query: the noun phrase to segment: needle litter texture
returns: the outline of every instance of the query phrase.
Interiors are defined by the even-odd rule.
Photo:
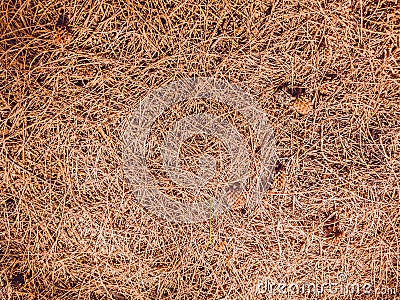
[[[268,278],[274,283],[336,283],[345,274],[348,283],[369,284],[386,295],[372,295],[371,299],[390,299],[388,292],[399,288],[400,168],[400,3],[394,0],[332,1],[319,0],[279,1],[163,1],[84,1],[0,0],[0,297],[21,299],[279,299],[283,296],[260,294],[256,287]],[[134,107],[150,93],[171,82],[196,76],[219,78],[230,81],[252,95],[268,116],[274,130],[278,155],[287,172],[284,188],[266,196],[263,204],[249,209],[232,210],[212,220],[213,244],[206,248],[209,237],[209,223],[179,224],[155,216],[140,205],[125,178],[122,157],[124,124]],[[224,149],[224,141],[204,137],[187,141],[179,155],[182,166],[196,175],[200,150],[214,156],[223,174],[232,158]],[[312,100],[312,111],[302,115],[293,110],[292,97]],[[307,299],[358,299],[364,295],[324,295],[308,294]],[[148,150],[149,169],[156,170],[158,153],[156,147]],[[163,174],[154,171],[154,179],[169,192],[171,187]],[[164,135],[162,124],[154,124],[152,138]],[[289,299],[304,299],[303,295],[292,294]],[[174,114],[159,117],[173,121]],[[256,159],[250,171],[257,172]],[[248,128],[236,121],[236,128]],[[221,115],[227,112],[218,108]]]

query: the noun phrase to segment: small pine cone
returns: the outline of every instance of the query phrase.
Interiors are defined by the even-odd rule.
[[[312,109],[312,105],[309,100],[302,96],[303,97],[296,98],[293,102],[292,104],[294,108],[299,114],[304,115],[308,114]]]
[[[62,26],[64,27],[56,27],[54,34],[54,40],[55,44],[67,46],[65,45],[69,45],[72,42],[73,38],[73,37],[68,27]]]
[[[231,207],[234,210],[239,210],[243,208],[245,206],[246,200],[243,194],[239,194],[241,195],[236,195],[235,201]]]
[[[344,232],[341,230],[337,228],[334,228],[334,229],[330,234],[325,237],[329,238],[327,239],[328,243],[334,244],[338,244],[342,240],[344,236]]]
[[[273,183],[273,187],[276,189],[282,189],[285,183],[287,174],[286,168],[283,164],[279,163],[278,164],[275,170],[275,177]]]
[[[87,66],[83,67],[78,69],[78,67],[75,72],[76,73],[71,76],[73,77],[81,79],[89,79],[94,77],[94,72],[91,68],[90,70],[90,66]]]
[[[227,203],[231,209],[235,210],[239,210],[243,208],[246,202],[246,199],[240,186],[240,184],[234,184],[233,186],[229,187],[226,193],[227,199]]]
[[[226,249],[226,245],[227,245],[226,241],[223,241],[219,243],[214,246],[214,250],[218,252],[222,252]]]
[[[239,210],[243,208],[246,202],[246,200],[243,194],[244,193],[233,193],[231,194],[227,194],[228,198],[229,197],[227,202],[231,209],[235,210]]]

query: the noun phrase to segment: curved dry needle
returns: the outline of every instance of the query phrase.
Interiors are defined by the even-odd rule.
[[[212,199],[214,198],[210,197],[210,209],[209,226],[209,239],[206,245],[206,252],[208,249],[208,247],[212,244],[213,240],[213,236],[212,219],[212,203],[213,205]]]

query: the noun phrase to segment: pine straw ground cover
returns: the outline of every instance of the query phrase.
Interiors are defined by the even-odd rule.
[[[220,299],[244,299],[267,298],[257,294],[256,285],[266,278],[283,283],[336,281],[339,273],[345,273],[349,283],[371,283],[378,292],[385,288],[399,289],[400,270],[399,266],[400,76],[400,1],[318,1],[314,0],[262,2],[204,1],[45,1],[1,0],[0,5],[0,78],[1,82],[0,105],[0,297],[7,299]],[[266,196],[263,208],[233,210],[213,220],[214,243],[206,250],[209,234],[209,222],[183,225],[157,218],[137,204],[123,174],[121,137],[124,121],[134,106],[149,93],[169,82],[194,75],[227,79],[252,94],[269,116],[276,138],[280,167],[288,176]],[[346,299],[352,296],[323,294],[308,297]],[[371,299],[390,299],[389,295],[370,295]],[[304,295],[289,295],[290,300]],[[287,298],[277,294],[276,299]]]

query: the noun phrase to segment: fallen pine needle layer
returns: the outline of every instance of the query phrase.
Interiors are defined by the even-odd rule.
[[[398,1],[184,1],[43,1],[0,1],[0,298],[39,299],[255,299],[257,284],[268,277],[277,283],[335,282],[339,273],[345,273],[350,283],[370,283],[377,289],[390,288],[399,290],[399,270],[400,72],[400,5]],[[137,103],[161,85],[192,76],[224,78],[252,94],[267,114],[274,129],[278,155],[285,168],[285,176],[278,188],[265,196],[263,206],[250,210],[244,205],[212,220],[213,244],[206,248],[209,237],[209,222],[185,225],[159,219],[138,205],[122,173],[122,136],[124,120]],[[313,106],[297,105],[297,111],[292,109],[292,99],[307,99]]]

